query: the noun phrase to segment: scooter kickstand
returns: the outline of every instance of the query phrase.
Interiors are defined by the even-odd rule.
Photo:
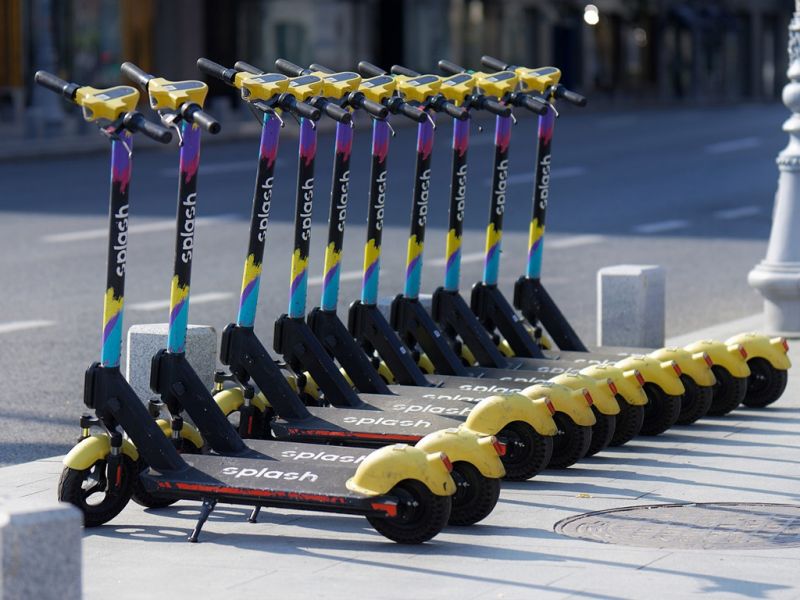
[[[248,518],[248,522],[253,523],[257,523],[257,520],[260,513],[261,507],[262,506],[255,506],[252,511],[249,517]]]
[[[204,499],[202,506],[200,516],[191,534],[187,540],[192,543],[197,543],[199,535],[203,526],[216,506],[217,500],[213,499]]]

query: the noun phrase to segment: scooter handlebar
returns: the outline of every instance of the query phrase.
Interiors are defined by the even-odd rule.
[[[234,82],[235,77],[237,70],[228,68],[206,58],[199,58],[196,63],[198,68],[203,74],[220,80],[230,85]]]
[[[356,108],[361,108],[371,115],[379,119],[384,119],[388,116],[389,110],[382,104],[372,101],[365,97],[363,93],[359,92],[349,94],[348,101],[350,105]]]
[[[480,60],[482,66],[489,69],[496,71],[501,71],[508,70],[511,65],[510,65],[499,59],[487,55],[483,55]]]
[[[307,73],[307,70],[300,66],[285,59],[278,58],[275,62],[275,66],[278,71],[283,74],[292,77],[297,77]]]
[[[534,113],[541,116],[547,113],[548,107],[548,103],[541,99],[522,94],[517,94],[514,100],[514,104],[521,106]]]
[[[447,60],[442,59],[438,63],[438,67],[444,72],[449,75],[452,75],[460,73],[465,72],[467,69],[457,64]]]
[[[457,106],[451,102],[446,101],[442,103],[441,107],[448,115],[457,120],[462,121],[466,120],[470,117],[469,112],[466,108]]]
[[[211,134],[215,134],[219,133],[221,129],[221,125],[214,117],[203,111],[199,105],[193,104],[186,112],[185,116],[189,121],[197,124]]]
[[[36,72],[34,79],[36,83],[49,90],[61,95],[67,100],[74,101],[76,91],[81,87],[77,84],[68,82],[48,72],[40,70]]]
[[[126,114],[123,121],[124,127],[132,132],[139,132],[156,141],[165,144],[170,142],[172,138],[172,134],[170,130],[160,124],[155,123],[148,120],[138,112],[134,111]]]
[[[310,70],[324,73],[331,74],[335,73],[334,70],[316,63],[312,63],[309,67]]]
[[[496,115],[506,117],[510,116],[511,112],[511,108],[509,106],[498,101],[490,98],[484,99],[482,108]]]
[[[399,65],[393,65],[391,68],[391,74],[406,76],[411,77],[415,77],[420,75],[420,73],[403,66]]]
[[[588,101],[586,97],[576,92],[569,90],[562,85],[558,85],[555,90],[554,94],[556,98],[563,99],[579,107],[585,107]]]
[[[264,74],[264,71],[244,61],[237,61],[234,66],[236,71],[241,71],[256,75]]]
[[[358,64],[358,71],[363,75],[370,77],[374,77],[386,74],[386,71],[375,65],[366,61],[360,61]]]
[[[279,99],[278,104],[281,108],[290,112],[301,118],[317,121],[321,118],[321,111],[317,108],[304,102],[297,101],[294,97],[289,94],[282,94],[281,98]]]
[[[140,87],[146,90],[149,82],[154,76],[146,72],[131,62],[124,62],[120,68],[122,74]]]
[[[400,114],[418,123],[424,122],[427,118],[426,113],[422,110],[403,101],[398,97],[391,99],[395,102],[390,101],[391,103],[389,106],[390,111],[396,114]]]
[[[349,111],[333,102],[328,101],[324,104],[323,111],[326,115],[339,123],[348,124],[352,122],[352,115]]]

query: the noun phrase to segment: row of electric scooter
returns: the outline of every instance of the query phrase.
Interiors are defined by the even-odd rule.
[[[357,74],[277,60],[275,73],[239,61],[232,69],[201,58],[197,65],[204,74],[234,87],[262,125],[247,249],[237,318],[222,333],[220,360],[229,370],[215,373],[215,389],[209,390],[185,358],[194,241],[201,132],[218,133],[221,125],[202,109],[209,88],[201,81],[168,81],[125,62],[121,72],[146,93],[159,121],[149,121],[136,111],[140,92],[130,85],[98,89],[67,82],[40,70],[35,81],[83,108],[83,116],[111,140],[111,182],[107,271],[100,360],[85,372],[84,403],[95,413],[81,417],[81,439],[65,458],[58,497],[81,508],[86,526],[98,526],[114,518],[131,499],[152,509],[183,500],[202,502],[200,517],[189,539],[194,542],[217,502],[252,506],[251,522],[265,506],[364,515],[383,536],[401,543],[422,543],[449,525],[472,525],[490,514],[498,500],[501,480],[528,480],[546,468],[562,468],[640,435],[659,435],[677,423],[687,425],[709,414],[723,415],[740,405],[767,406],[784,392],[789,365],[787,340],[746,333],[724,342],[699,341],[683,349],[586,348],[540,282],[554,123],[560,101],[582,106],[587,100],[562,86],[558,68],[526,68],[483,57],[484,71],[472,71],[442,60],[443,75],[421,74],[396,66],[389,73],[363,61]],[[152,358],[150,386],[159,399],[142,402],[121,374],[120,365],[133,140],[137,131],[164,144],[177,136],[180,153],[174,268],[171,284],[167,346]],[[288,312],[275,322],[273,347],[283,360],[272,357],[254,332],[280,132],[289,115],[299,120],[299,157]],[[391,116],[416,122],[418,134],[404,289],[393,299],[388,319],[379,306],[378,290]],[[540,120],[535,155],[532,216],[526,269],[509,302],[498,286],[513,110],[534,112]],[[460,268],[471,114],[483,110],[495,116],[494,157],[483,278],[472,287],[469,304],[460,293]],[[350,305],[346,324],[337,313],[355,111],[369,114],[372,126],[369,202],[361,297]],[[426,219],[437,203],[429,196],[436,115],[453,121],[452,162],[444,285],[433,292],[429,308],[419,299]],[[318,119],[336,121],[335,154],[321,305],[306,313],[309,253]]]

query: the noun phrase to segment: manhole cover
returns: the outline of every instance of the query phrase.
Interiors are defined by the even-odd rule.
[[[773,504],[739,503],[708,503],[704,504],[677,504],[638,506],[588,513],[568,518],[555,524],[555,531],[567,536],[607,543],[653,548],[706,549],[772,548],[800,546],[800,506]]]

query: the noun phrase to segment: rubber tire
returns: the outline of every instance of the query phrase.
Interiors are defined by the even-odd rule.
[[[500,458],[506,470],[505,480],[522,481],[530,479],[545,469],[550,462],[553,450],[553,438],[540,435],[530,424],[519,421],[508,423],[496,436],[506,444],[506,454]]]
[[[648,402],[645,406],[645,412],[643,424],[640,433],[647,436],[660,435],[677,423],[681,409],[681,396],[674,396],[666,394],[661,387],[648,382],[643,386],[648,397]]]
[[[681,409],[677,423],[681,425],[690,425],[706,415],[711,407],[713,400],[713,386],[699,386],[690,376],[683,374],[680,378],[686,390],[682,398]]]
[[[63,469],[58,485],[58,500],[72,504],[79,509],[83,516],[83,523],[85,527],[94,527],[102,525],[116,517],[124,508],[131,498],[132,486],[132,480],[138,476],[134,462],[128,456],[123,456],[122,463],[122,483],[119,493],[112,496],[108,494],[101,503],[96,505],[90,505],[85,502],[82,485],[86,478],[93,468],[105,468],[107,462],[103,459],[98,461],[86,470],[78,470],[67,467]]]
[[[549,469],[562,469],[570,467],[586,456],[592,441],[592,426],[579,426],[565,413],[557,411],[553,416],[559,431],[554,438],[552,456],[548,465]]]
[[[746,406],[753,408],[761,408],[769,405],[776,401],[784,392],[788,382],[788,371],[774,368],[766,359],[755,357],[747,362],[752,372],[747,381],[747,393],[742,403]]]
[[[590,446],[586,454],[587,457],[593,456],[604,449],[609,446],[614,434],[616,427],[616,415],[607,415],[602,413],[593,405],[592,410],[596,418],[596,423],[592,428],[592,434]]]
[[[457,526],[467,526],[475,524],[485,518],[491,513],[498,501],[500,492],[500,479],[484,477],[475,466],[465,461],[458,461],[453,464],[452,475],[457,484],[456,493],[452,498],[452,508],[448,523]],[[466,483],[466,487],[459,484]]]
[[[619,394],[617,398],[620,406],[620,412],[616,417],[616,427],[611,441],[610,446],[615,447],[622,446],[640,434],[643,425],[645,413],[645,405],[629,405]]]
[[[724,416],[736,408],[742,403],[746,396],[747,390],[748,378],[741,378],[735,377],[726,369],[719,365],[714,365],[712,369],[717,381],[714,387],[713,398],[711,406],[708,412],[709,416]]]
[[[390,540],[403,544],[420,544],[433,538],[447,525],[451,511],[451,496],[436,496],[422,483],[416,480],[404,480],[394,486],[388,495],[394,495],[401,499],[412,499],[420,504],[413,508],[410,516],[413,520],[407,521],[402,517],[367,516],[367,520],[377,531]],[[398,506],[398,512],[403,510]]]
[[[133,479],[131,486],[132,490],[131,499],[137,504],[146,508],[155,509],[168,507],[179,500],[156,496],[147,491],[138,476]],[[182,454],[197,454],[201,453],[202,449],[197,447],[187,439],[183,437],[180,452]],[[140,458],[137,464],[138,469],[137,474],[148,468],[145,462]]]

